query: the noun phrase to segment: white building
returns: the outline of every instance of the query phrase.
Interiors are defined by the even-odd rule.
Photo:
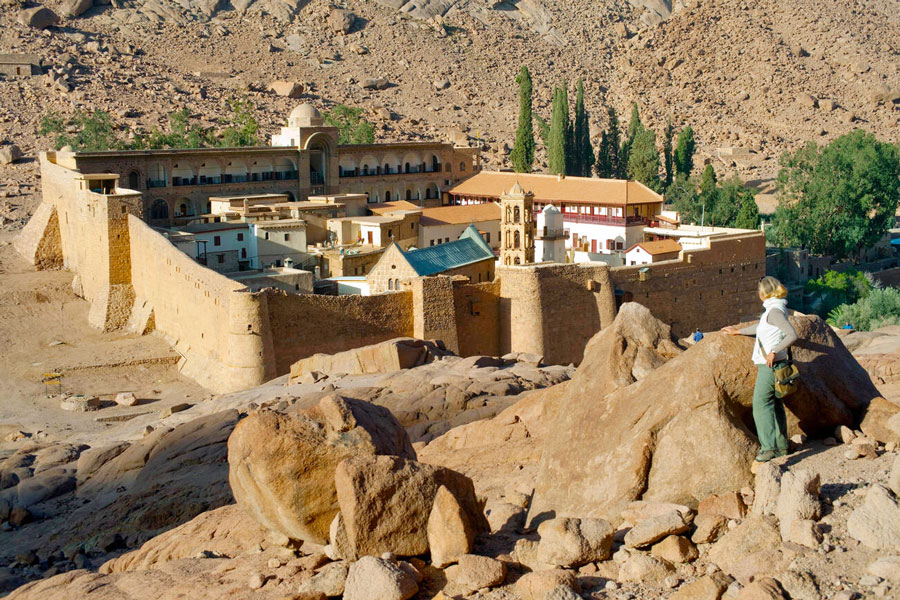
[[[566,247],[576,259],[604,254],[623,254],[626,248],[644,240],[644,228],[656,224],[662,211],[663,197],[641,183],[634,181],[548,175],[482,171],[452,187],[448,193],[448,203],[462,205],[495,202],[504,191],[518,181],[525,189],[534,192],[534,213],[539,214],[543,208],[551,204],[559,209],[562,215],[564,228],[567,232]]]
[[[568,234],[564,228],[563,215],[553,204],[549,204],[537,214],[537,219],[535,237],[535,262],[550,262],[561,263],[568,262],[565,247]]]
[[[682,249],[682,245],[672,239],[667,238],[661,240],[646,242],[639,242],[628,249],[625,253],[625,264],[629,266],[648,264],[669,260],[673,260],[678,258]]]

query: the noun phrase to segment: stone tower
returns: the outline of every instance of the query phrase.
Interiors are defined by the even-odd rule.
[[[500,258],[502,266],[534,263],[535,258],[534,237],[535,226],[534,222],[533,207],[534,194],[524,190],[517,181],[509,191],[501,195],[501,231],[502,241]]]

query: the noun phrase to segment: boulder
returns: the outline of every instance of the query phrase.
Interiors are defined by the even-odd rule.
[[[506,568],[503,562],[488,557],[469,554],[465,554],[459,557],[458,569],[452,579],[454,583],[466,589],[471,593],[477,590],[501,585],[504,581],[506,576]]]
[[[357,557],[347,537],[342,515],[339,511],[335,516],[329,528],[329,543],[326,547],[326,554],[331,558],[335,560],[355,560]]]
[[[809,519],[795,519],[790,522],[785,536],[783,529],[782,539],[787,541],[814,549],[817,549],[823,538],[816,525],[816,521]]]
[[[888,487],[893,491],[896,496],[900,497],[900,453],[895,457],[889,476],[888,483]]]
[[[585,359],[570,382],[551,434],[545,444],[528,521],[534,525],[548,515],[615,518],[633,499],[645,499],[694,505],[706,497],[742,488],[751,482],[750,466],[758,446],[752,419],[752,395],[756,371],[749,359],[754,342],[750,337],[714,334],[645,374],[639,367],[665,360],[670,343],[663,336],[663,325],[647,313],[642,314],[624,304],[612,325],[596,334],[585,350]],[[854,426],[872,402],[880,396],[868,376],[842,344],[832,329],[818,317],[794,316],[790,318],[800,337],[794,356],[803,376],[799,390],[788,399],[789,432],[813,436],[830,434],[838,424]]]
[[[737,600],[787,600],[787,599],[779,583],[774,579],[770,577],[764,577],[754,581],[740,590],[737,596]]]
[[[345,34],[349,33],[352,29],[356,19],[355,15],[351,12],[341,9],[334,8],[330,12],[328,18],[328,24],[332,31],[339,33]]]
[[[847,522],[847,529],[851,536],[872,549],[896,552],[900,550],[900,506],[892,492],[882,485],[875,482],[869,489],[863,504],[852,512]]]
[[[344,593],[346,581],[348,574],[348,566],[346,562],[341,561],[326,564],[318,569],[312,577],[302,582],[298,589],[298,594],[314,594],[319,593],[328,597],[339,597]]]
[[[695,528],[690,540],[696,544],[703,543],[714,543],[727,529],[728,519],[719,515],[705,513],[696,515],[693,523]]]
[[[900,556],[884,556],[879,558],[869,565],[867,570],[869,574],[894,582],[900,582]]]
[[[781,491],[781,482],[782,472],[780,467],[773,462],[769,462],[758,464],[755,480],[754,498],[751,510],[752,513],[758,515],[774,515],[777,509],[778,501]]]
[[[679,588],[677,592],[670,597],[670,600],[720,600],[723,594],[732,580],[730,577],[721,572],[717,572],[710,575],[704,576],[694,581]]]
[[[294,415],[266,411],[249,416],[236,426],[228,441],[229,482],[236,501],[263,525],[292,539],[321,544],[327,543],[331,523],[339,509],[335,480],[336,467],[346,458],[387,454],[408,458],[415,458],[408,436],[387,409],[361,401],[330,395],[321,399],[317,406],[300,410]]]
[[[561,585],[568,587],[576,591],[580,589],[577,578],[574,572],[560,569],[534,571],[527,573],[518,579],[515,586],[515,591],[522,600],[545,600],[547,595]]]
[[[686,532],[690,528],[680,513],[674,510],[639,522],[625,535],[624,541],[628,548],[642,548],[650,545],[668,536]]]
[[[782,537],[785,541],[790,537],[791,523],[796,520],[819,519],[821,515],[821,505],[819,500],[820,478],[818,474],[806,470],[786,471],[781,479],[781,488],[776,512],[776,516],[779,520]]]
[[[71,18],[78,17],[88,10],[93,6],[93,0],[66,0],[61,7],[61,12],[63,16]]]
[[[0,147],[0,165],[4,165],[11,164],[21,159],[23,155],[19,146],[13,144]]]
[[[633,553],[620,565],[617,579],[621,582],[629,582],[647,584],[659,584],[674,571],[674,568],[667,562],[656,557],[640,553]]]
[[[277,80],[269,84],[268,89],[279,96],[295,99],[302,98],[304,90],[303,85],[297,82]]]
[[[129,407],[137,405],[137,398],[133,392],[120,392],[115,396],[114,400],[117,405]]]
[[[460,556],[470,553],[474,545],[474,540],[476,532],[465,510],[460,504],[452,492],[444,486],[440,486],[434,498],[433,504],[427,523],[427,540],[430,551],[432,564],[437,567],[442,568],[458,560]]]
[[[379,77],[375,78],[367,78],[362,81],[362,87],[365,89],[370,89],[381,90],[386,88],[389,86],[389,82],[387,78],[383,77]]]
[[[44,29],[48,27],[57,25],[60,20],[56,13],[45,7],[40,6],[32,8],[25,9],[20,12],[18,16],[18,23],[24,26],[28,26],[37,29]]]
[[[478,533],[489,531],[489,527],[475,496],[474,487],[470,479],[454,471],[395,456],[358,455],[344,460],[337,467],[334,478],[338,502],[349,542],[357,556],[380,555],[387,551],[399,556],[414,556],[428,552],[428,521],[439,489],[443,486],[452,494],[469,522],[471,532]]]
[[[665,538],[651,547],[651,555],[652,555],[674,564],[689,562],[695,560],[698,556],[698,550],[691,540],[681,536],[672,535]]]
[[[757,566],[765,562],[759,553],[777,553],[781,542],[781,538],[778,528],[771,517],[751,515],[740,524],[723,535],[716,543],[711,546],[706,556],[707,560],[716,565],[724,572],[739,580],[746,581],[755,574]],[[778,559],[774,556],[769,557],[773,561]]]
[[[556,518],[542,522],[537,529],[540,539],[537,556],[539,561],[547,565],[557,567],[577,567],[589,563],[607,560],[611,554],[614,530],[609,522],[601,519],[591,518],[582,519],[572,518]]]
[[[740,520],[744,518],[746,514],[747,508],[741,495],[737,492],[732,491],[721,494],[715,494],[701,501],[698,508],[698,514],[705,514],[703,513],[718,515],[730,519]]]
[[[350,566],[344,588],[343,600],[407,600],[418,592],[418,585],[413,577],[399,566],[390,561],[370,556],[365,556]]]

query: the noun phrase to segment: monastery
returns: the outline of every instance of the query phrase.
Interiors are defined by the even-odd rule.
[[[90,303],[89,322],[100,329],[162,334],[182,355],[181,371],[217,393],[249,388],[286,372],[294,361],[319,352],[332,353],[397,337],[436,339],[460,355],[526,352],[541,355],[549,363],[580,363],[586,341],[614,318],[618,306],[629,301],[644,303],[678,335],[718,327],[756,313],[756,282],[765,272],[765,241],[761,232],[681,225],[659,195],[637,182],[481,171],[479,150],[445,143],[384,143],[355,146],[339,146],[336,128],[326,126],[314,106],[297,106],[269,147],[97,152],[46,152],[41,155],[42,203],[15,243],[18,251],[40,268],[65,268],[73,271],[75,291]]]

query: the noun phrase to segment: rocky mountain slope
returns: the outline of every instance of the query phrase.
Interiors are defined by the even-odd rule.
[[[247,94],[258,106],[263,139],[276,130],[297,100],[279,97],[265,90],[274,78],[301,82],[307,99],[325,109],[336,102],[366,107],[379,139],[464,138],[482,144],[489,167],[509,166],[505,146],[512,143],[518,110],[514,77],[521,64],[530,66],[535,82],[535,111],[548,119],[553,84],[583,77],[595,135],[605,125],[604,102],[615,106],[625,120],[630,103],[637,100],[647,123],[660,129],[667,118],[694,126],[702,156],[713,156],[717,148],[737,146],[751,151],[733,165],[748,179],[764,179],[777,171],[776,156],[809,139],[825,141],[860,126],[890,140],[900,140],[900,72],[896,69],[900,15],[897,1],[723,0],[636,3],[584,0],[487,2],[483,0],[344,0],[340,14],[326,0],[261,0],[236,2],[139,0],[100,5],[50,0],[44,5],[63,16],[73,3],[90,7],[78,17],[63,17],[58,26],[40,30],[18,23],[23,0],[6,0],[0,7],[0,50],[35,54],[45,62],[45,76],[0,81],[2,141],[19,144],[27,157],[17,164],[0,166],[0,215],[18,226],[31,211],[38,188],[35,155],[53,142],[36,134],[41,116],[51,109],[70,115],[76,108],[108,110],[118,126],[142,132],[163,124],[173,107],[187,106],[200,124],[220,121],[228,98]],[[390,84],[383,90],[365,89],[363,81],[383,76]],[[675,7],[668,20],[654,24]]]

